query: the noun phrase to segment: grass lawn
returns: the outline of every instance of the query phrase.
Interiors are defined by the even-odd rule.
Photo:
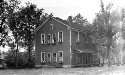
[[[111,67],[91,67],[81,68],[83,67],[75,68],[56,68],[42,69],[6,69],[0,70],[0,75],[125,75],[125,66],[115,66]]]

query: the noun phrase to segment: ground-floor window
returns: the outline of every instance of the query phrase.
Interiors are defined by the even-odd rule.
[[[78,52],[76,55],[76,62],[80,62],[80,54]]]
[[[96,59],[96,54],[93,54],[93,61],[97,60]]]
[[[57,53],[53,53],[52,56],[52,60],[53,62],[57,62]]]
[[[41,62],[45,62],[45,52],[41,52]]]
[[[51,53],[47,53],[47,62],[51,62]]]
[[[59,51],[58,53],[59,57],[59,62],[63,62],[63,51]]]

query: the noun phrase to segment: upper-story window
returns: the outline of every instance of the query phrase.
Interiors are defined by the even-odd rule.
[[[41,44],[45,44],[45,34],[41,34]]]
[[[55,33],[53,34],[52,35],[52,43],[56,43],[56,33]]]
[[[51,35],[49,33],[47,36],[47,44],[50,44],[51,42]]]
[[[85,38],[85,42],[88,43],[92,43],[92,39],[91,35],[86,35]]]
[[[85,43],[88,43],[88,37],[85,37]]]
[[[79,32],[77,34],[76,41],[78,44],[79,40]]]
[[[63,42],[63,32],[61,31],[62,32],[58,32],[58,42]]]
[[[89,43],[93,43],[93,41],[91,35],[89,35],[88,41]]]
[[[52,24],[50,24],[50,29],[52,30],[54,25]]]
[[[88,42],[89,38],[88,40],[89,36],[89,35],[85,33],[84,36],[85,43],[89,43]]]

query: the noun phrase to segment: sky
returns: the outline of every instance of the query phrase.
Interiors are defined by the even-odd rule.
[[[59,17],[65,20],[69,17],[67,16],[74,16],[78,14],[79,12],[83,17],[88,19],[88,21],[92,22],[93,18],[94,20],[95,14],[96,13],[98,13],[100,9],[100,0],[19,0],[23,3],[20,5],[24,6],[26,1],[27,3],[28,1],[32,3],[37,5],[38,8],[43,8],[45,13],[49,13],[47,14],[53,13],[54,18],[55,17]],[[106,5],[109,3],[113,3],[114,5],[114,6],[118,7],[117,6],[121,7],[125,7],[125,0],[103,0],[105,6]],[[2,50],[6,51],[10,48],[6,46],[5,48],[0,47],[0,50]]]
[[[44,11],[49,14],[52,13],[53,13],[54,18],[55,17],[59,17],[63,19],[67,19],[69,15],[70,16],[74,16],[78,14],[79,13],[85,18],[87,18],[91,23],[94,17],[95,17],[95,13],[98,13],[100,9],[100,0],[21,0],[23,6],[24,4],[24,3],[29,1],[30,2],[37,5],[38,8],[42,8],[46,10]],[[112,3],[116,6],[124,6],[125,0],[103,0],[105,6],[106,5],[109,3]]]

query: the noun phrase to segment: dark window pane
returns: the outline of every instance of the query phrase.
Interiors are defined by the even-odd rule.
[[[53,53],[53,57],[56,57],[56,53]]]
[[[62,57],[62,52],[59,52],[60,57]]]
[[[50,57],[50,54],[48,54],[48,57]]]

